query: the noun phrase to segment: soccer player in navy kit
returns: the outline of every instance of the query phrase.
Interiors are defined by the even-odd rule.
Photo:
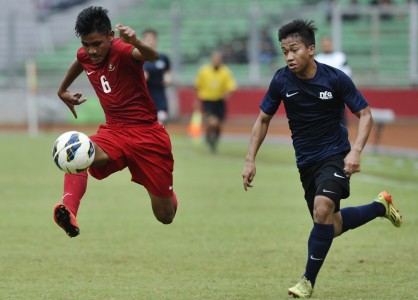
[[[402,217],[394,206],[391,195],[385,191],[380,193],[374,201],[364,206],[340,208],[340,200],[348,198],[350,193],[349,180],[351,175],[360,171],[360,156],[368,138],[373,122],[368,104],[349,77],[338,69],[314,61],[315,47],[315,31],[317,30],[312,21],[298,19],[280,28],[278,35],[285,61],[287,65],[276,72],[260,105],[260,113],[253,127],[246,157],[246,163],[242,174],[244,189],[251,187],[256,171],[255,159],[258,151],[267,133],[270,122],[282,101],[283,102],[291,131],[296,160],[308,208],[313,220],[313,227],[308,240],[308,258],[305,272],[299,282],[288,290],[288,294],[296,298],[309,298],[312,294],[316,278],[330,248],[333,238],[347,231],[358,227],[380,216],[388,218],[396,228],[401,226]],[[359,120],[356,141],[350,146],[347,129],[342,124],[345,104]]]
[[[172,83],[171,66],[168,56],[160,52],[160,55],[158,59],[154,61],[145,61],[144,66],[145,76],[149,93],[155,104],[157,109],[157,116],[160,123],[166,125],[168,121],[168,102],[166,92],[166,87]],[[145,42],[156,49],[158,44],[158,34],[156,30],[150,28],[142,31],[142,37]]]
[[[87,99],[83,98],[81,93],[69,91],[70,86],[81,73],[85,72],[98,97],[105,115],[106,124],[101,124],[96,134],[89,136],[95,145],[95,158],[88,171],[94,178],[101,180],[116,172],[128,168],[132,176],[132,181],[145,187],[150,197],[153,212],[157,220],[164,224],[170,224],[174,219],[177,208],[177,199],[173,189],[173,169],[174,163],[169,135],[157,119],[156,108],[147,90],[143,68],[144,61],[157,59],[160,55],[154,48],[137,38],[136,32],[128,26],[116,25],[120,38],[116,38],[107,14],[107,10],[100,7],[91,6],[80,12],[77,18],[75,27],[76,35],[80,37],[82,46],[77,52],[77,56],[69,69],[58,90],[59,97],[77,118],[75,106],[84,103]],[[86,192],[88,176],[87,169],[77,174],[65,174],[62,202],[55,205],[53,217],[56,223],[71,237],[79,235],[80,231],[76,218],[81,199]]]

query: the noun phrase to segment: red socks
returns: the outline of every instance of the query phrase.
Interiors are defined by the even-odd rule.
[[[62,203],[76,215],[82,198],[86,191],[88,175],[87,171],[84,171],[77,174],[65,174],[64,179],[64,192],[62,198]]]

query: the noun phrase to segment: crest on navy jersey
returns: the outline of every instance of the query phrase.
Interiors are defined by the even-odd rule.
[[[320,92],[319,98],[323,100],[328,100],[333,99],[333,97],[332,93],[328,91],[323,91],[325,92]]]

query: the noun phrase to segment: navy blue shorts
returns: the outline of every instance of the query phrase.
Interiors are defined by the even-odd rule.
[[[163,111],[168,112],[168,103],[164,88],[150,88],[149,91],[151,97],[156,107],[157,111]]]
[[[344,169],[344,159],[347,154],[342,154],[338,155],[332,156],[325,160],[305,167],[299,168],[300,177],[305,193],[305,198],[309,211],[313,217],[313,208],[315,196],[322,195],[327,197],[334,201],[335,205],[335,212],[340,211],[340,200],[343,199],[348,198],[350,194],[350,178],[345,176]]]

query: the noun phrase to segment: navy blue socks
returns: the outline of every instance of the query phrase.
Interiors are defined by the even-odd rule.
[[[321,267],[330,248],[334,237],[334,224],[322,224],[314,223],[314,226],[310,234],[308,241],[308,259],[304,276],[310,281],[313,288],[317,276]]]
[[[354,207],[349,207],[341,209],[341,214],[343,223],[342,228],[342,233],[347,231],[358,227],[376,218],[376,217],[383,216],[386,212],[386,208],[380,203],[375,201],[370,204]]]
[[[321,224],[315,223],[308,239],[308,257],[305,274],[304,275],[311,283],[313,288],[316,278],[334,239],[334,224]],[[342,220],[343,222],[342,231],[343,233],[351,229],[354,229],[380,216],[382,216],[386,213],[386,209],[380,202],[373,202],[369,204],[355,207],[349,207],[341,209]]]

